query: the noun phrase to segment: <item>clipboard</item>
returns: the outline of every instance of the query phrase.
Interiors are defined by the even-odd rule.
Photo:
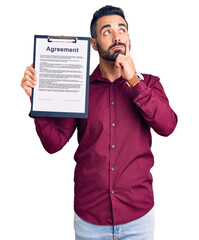
[[[88,106],[89,84],[90,54],[90,37],[61,36],[35,35],[34,38],[33,65],[37,73],[37,85],[32,90],[31,106],[30,117],[57,117],[80,118],[88,118]]]

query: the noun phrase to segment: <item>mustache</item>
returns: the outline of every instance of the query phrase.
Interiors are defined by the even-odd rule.
[[[121,45],[125,47],[126,49],[126,44],[119,42],[115,42],[114,44],[109,47],[108,51],[112,48],[116,46]]]

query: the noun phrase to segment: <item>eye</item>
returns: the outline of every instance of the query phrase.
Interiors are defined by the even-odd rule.
[[[126,29],[122,28],[120,29],[120,33],[125,33],[126,31]]]
[[[106,30],[104,33],[104,35],[109,35],[110,34],[110,30]]]

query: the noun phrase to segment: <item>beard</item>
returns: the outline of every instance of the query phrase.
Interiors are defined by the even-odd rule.
[[[117,42],[112,45],[107,49],[109,50],[104,50],[97,41],[97,46],[100,57],[101,57],[105,60],[115,62],[116,59],[119,54],[127,55],[126,54],[126,44],[119,42]],[[117,45],[121,45],[125,47],[125,50],[120,49],[116,49],[113,53],[111,53],[111,49],[116,46],[119,46]]]

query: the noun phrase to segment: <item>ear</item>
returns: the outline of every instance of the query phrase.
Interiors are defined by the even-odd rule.
[[[92,47],[95,51],[99,50],[97,48],[97,42],[95,38],[91,38],[91,43]]]

